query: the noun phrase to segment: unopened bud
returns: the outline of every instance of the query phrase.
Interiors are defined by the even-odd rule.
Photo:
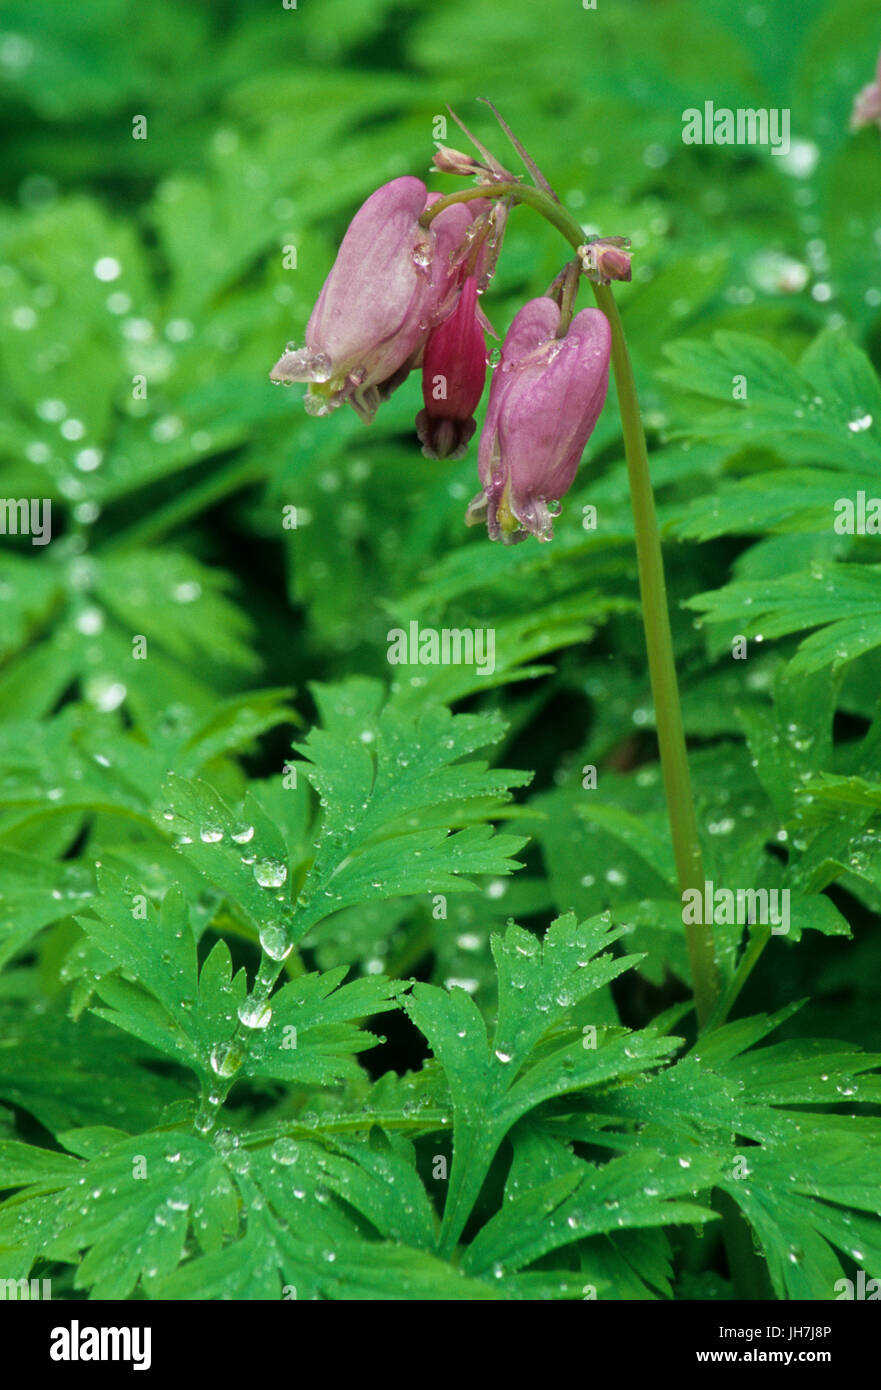
[[[607,284],[614,280],[630,281],[632,277],[629,239],[619,237],[595,238],[578,249],[578,254],[581,259],[584,271],[588,278],[600,284]]]
[[[855,98],[850,121],[850,128],[854,131],[873,123],[877,124],[881,129],[881,54],[879,54],[874,81],[862,88]]]
[[[475,428],[473,415],[483,393],[487,364],[487,353],[478,311],[476,279],[472,276],[465,280],[454,312],[430,334],[426,343],[422,364],[424,409],[417,415],[416,428],[427,458],[458,458],[463,456]]]
[[[490,173],[488,167],[471,155],[449,147],[439,146],[435,152],[433,159],[434,166],[442,172],[465,176],[476,175],[486,176]]]

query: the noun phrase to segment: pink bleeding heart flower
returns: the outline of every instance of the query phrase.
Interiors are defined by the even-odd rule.
[[[463,456],[476,427],[473,417],[484,388],[488,358],[483,330],[478,313],[477,280],[473,274],[465,280],[455,310],[427,337],[422,363],[422,386],[424,407],[416,416],[416,429],[427,458],[459,458]]]
[[[559,338],[560,308],[551,298],[530,300],[517,314],[504,342],[501,360],[493,375],[487,414],[480,441],[478,467],[483,490],[471,503],[465,518],[469,526],[486,520],[490,538],[513,544],[531,534],[543,542],[553,538],[552,517],[559,513],[559,500],[572,485],[586,443],[595,426],[605,401],[608,383],[611,337],[607,318],[597,309],[585,309],[574,317],[565,334]]]
[[[850,121],[850,128],[854,131],[872,123],[877,123],[881,129],[881,53],[879,53],[874,81],[863,88],[857,95],[855,99]]]
[[[428,333],[456,304],[460,275],[452,263],[473,216],[464,204],[453,205],[437,216],[427,229],[418,224],[423,211],[441,195],[428,195],[423,182],[413,177],[401,177],[382,186],[368,198],[351,222],[308,322],[305,348],[286,351],[269,375],[274,382],[310,382],[305,406],[310,413],[323,416],[347,400],[368,424],[381,403],[418,361]]]

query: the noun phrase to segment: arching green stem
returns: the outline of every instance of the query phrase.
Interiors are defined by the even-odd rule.
[[[597,304],[610,322],[613,366],[622,425],[634,521],[640,587],[650,676],[662,769],[680,893],[704,887],[702,858],[690,778],[673,651],[662,553],[643,426],[624,330],[614,297],[608,285],[592,284]],[[448,206],[478,198],[506,198],[531,207],[557,228],[575,250],[586,241],[584,230],[565,208],[541,190],[516,183],[497,182],[463,190],[438,200],[421,217],[425,227]],[[704,1028],[714,1009],[721,988],[711,924],[694,923],[685,925],[698,1025]]]

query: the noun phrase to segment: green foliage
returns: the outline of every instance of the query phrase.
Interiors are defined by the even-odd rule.
[[[763,1296],[834,1300],[841,1278],[881,1277],[881,532],[872,525],[881,429],[881,163],[876,130],[847,131],[853,94],[870,79],[880,38],[876,0],[817,0],[742,13],[723,0],[609,6],[482,0],[302,3],[298,8],[153,3],[132,24],[121,0],[16,3],[4,10],[0,78],[4,130],[0,225],[0,450],[4,497],[51,501],[52,543],[0,534],[0,1277],[51,1276],[57,1299],[627,1300]],[[423,460],[412,427],[420,396],[414,376],[364,429],[351,411],[313,420],[266,376],[285,341],[298,341],[352,211],[384,179],[425,172],[445,101],[502,154],[481,93],[492,97],[587,233],[631,236],[635,278],[615,287],[638,379],[668,570],[670,608],[706,878],[717,888],[787,895],[787,924],[720,916],[714,926],[723,995],[708,1030],[696,1037],[679,889],[654,728],[620,419],[612,391],[549,545],[493,546],[461,522],[477,486],[475,459]],[[516,208],[484,307],[501,335],[524,300],[543,292],[569,254],[551,228]],[[719,106],[791,109],[793,150],[685,146],[680,113],[709,99]],[[494,631],[495,664],[389,665],[389,632],[409,624]],[[748,1260],[732,1263],[731,1230],[744,1236]]]

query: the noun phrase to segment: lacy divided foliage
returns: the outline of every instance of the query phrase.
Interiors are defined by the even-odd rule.
[[[87,721],[67,731],[69,764],[55,771],[64,793],[40,813],[23,801],[9,815],[80,815],[103,761],[101,800],[90,811],[109,825],[94,894],[76,875],[60,890],[39,855],[5,851],[19,882],[9,954],[55,919],[42,959],[67,984],[36,1011],[26,1008],[39,982],[26,967],[6,976],[0,1094],[57,1142],[1,1141],[0,1250],[11,1277],[35,1268],[96,1298],[656,1298],[672,1293],[674,1233],[713,1231],[720,1192],[729,1196],[749,1221],[777,1297],[826,1297],[852,1263],[881,1276],[881,1224],[876,1172],[881,1058],[835,1042],[795,1041],[759,1046],[792,1010],[723,1025],[689,1049],[673,1031],[684,1005],[637,1031],[610,1015],[609,983],[644,960],[623,950],[634,928],[563,914],[541,938],[511,922],[492,936],[493,978],[444,987],[384,973],[395,955],[402,895],[484,894],[487,918],[524,839],[493,828],[512,808],[508,792],[527,779],[472,756],[501,736],[499,720],[428,704],[415,712],[368,680],[315,690],[321,722],[300,744],[282,779],[235,788],[230,752],[268,717],[260,700],[190,732],[177,775],[163,779],[169,751],[119,732],[99,753]],[[417,1071],[370,1080],[362,1055],[377,1045],[384,1016],[400,1009],[425,1037],[432,1057]],[[283,955],[283,977],[256,1023],[240,1022],[256,961]],[[334,947],[365,958],[363,974],[319,963]],[[596,820],[607,836],[629,837],[624,811]],[[825,925],[817,896],[805,895],[805,925]],[[446,935],[450,923],[423,910],[426,931]],[[237,1038],[234,1067],[217,1063]],[[664,847],[643,836],[641,855]]]
[[[732,1294],[719,1230],[735,1208],[749,1226],[760,1287],[778,1298],[834,1298],[840,1278],[881,1277],[881,759],[879,536],[835,528],[839,500],[876,497],[881,420],[876,136],[846,130],[853,96],[877,47],[878,0],[767,6],[757,27],[726,0],[639,5],[622,44],[620,6],[589,11],[591,45],[544,43],[583,13],[569,0],[534,0],[508,0],[500,45],[498,0],[324,0],[296,11],[298,66],[278,41],[280,7],[198,7],[157,0],[131,26],[123,0],[18,5],[0,76],[9,129],[0,233],[0,452],[5,496],[52,500],[52,544],[5,535],[0,561],[0,1278],[52,1277],[53,1298],[708,1299]],[[414,462],[416,395],[403,386],[365,432],[353,414],[315,422],[265,380],[268,357],[305,321],[352,211],[383,175],[423,171],[435,105],[493,92],[576,216],[634,239],[634,282],[616,288],[639,381],[665,544],[675,644],[707,878],[718,884],[791,892],[789,934],[716,924],[727,1021],[693,1043],[688,961],[653,729],[619,418],[611,403],[600,418],[550,546],[493,547],[461,526],[476,461]],[[731,108],[790,107],[810,168],[752,151],[695,150],[670,137],[712,71]],[[387,630],[413,622],[495,630],[494,673],[456,665],[389,669]],[[498,329],[557,272],[559,247],[524,232],[514,213],[488,309]],[[149,139],[131,141],[131,112],[149,109]]]

